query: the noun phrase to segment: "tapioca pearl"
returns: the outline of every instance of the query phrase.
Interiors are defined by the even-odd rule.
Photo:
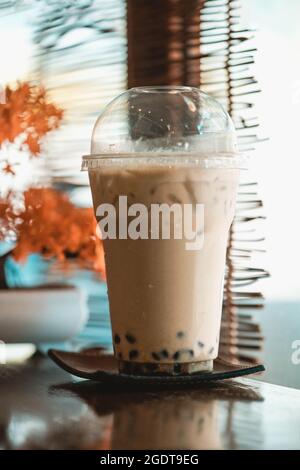
[[[132,360],[138,357],[139,353],[137,350],[130,350],[129,353],[129,359]]]
[[[122,359],[123,357],[122,351],[121,353],[120,351],[117,355],[118,359]]]
[[[178,360],[182,355],[185,356],[194,357],[194,351],[191,349],[182,349],[178,351],[177,351],[173,354],[173,358],[174,360]]]
[[[121,339],[119,335],[117,334],[115,334],[114,337],[114,342],[115,344],[119,344],[121,341]]]
[[[178,331],[176,335],[178,339],[179,338],[183,338],[185,335],[186,334],[182,331]]]
[[[128,333],[125,336],[126,340],[131,344],[134,344],[136,341],[136,339],[132,334]]]
[[[160,355],[158,353],[154,352],[152,352],[152,358],[157,361],[161,360],[160,359]]]
[[[178,373],[177,374],[181,372],[181,365],[179,363],[175,363],[173,367],[173,368],[174,373]]]
[[[178,360],[180,357],[180,353],[181,352],[177,351],[173,354],[173,359],[176,360]]]
[[[160,357],[164,358],[168,358],[169,356],[169,354],[167,350],[166,349],[162,349],[164,350],[161,350],[159,354],[160,356]]]

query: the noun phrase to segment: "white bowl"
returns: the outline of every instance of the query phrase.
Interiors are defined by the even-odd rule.
[[[0,341],[7,343],[32,343],[37,344],[42,343],[61,342],[69,339],[75,336],[82,330],[86,323],[88,318],[87,298],[85,292],[77,287],[69,286],[61,287],[46,287],[30,289],[16,289],[0,290]]]

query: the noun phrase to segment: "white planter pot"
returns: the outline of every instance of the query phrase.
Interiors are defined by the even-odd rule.
[[[0,290],[0,341],[7,343],[32,343],[37,344],[42,343],[61,342],[70,339],[79,333],[86,324],[88,317],[87,299],[84,291],[76,287],[68,286],[62,287],[54,287],[27,289],[18,289]]]

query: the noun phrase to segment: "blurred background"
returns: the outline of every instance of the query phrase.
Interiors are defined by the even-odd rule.
[[[232,115],[239,130],[240,147],[250,155],[250,169],[245,179],[244,188],[255,187],[254,229],[248,244],[251,260],[243,269],[246,275],[253,273],[255,285],[249,298],[235,294],[238,301],[231,305],[225,297],[224,314],[224,352],[240,359],[250,356],[261,357],[268,368],[262,379],[274,383],[300,388],[300,365],[292,359],[296,342],[300,340],[300,284],[298,270],[300,265],[298,203],[300,192],[298,181],[298,126],[300,106],[300,60],[299,55],[300,33],[297,20],[300,14],[300,3],[296,0],[203,0],[152,0],[108,0],[46,1],[0,1],[0,82],[3,100],[6,85],[16,89],[18,80],[44,86],[50,101],[63,110],[63,117],[58,127],[43,136],[39,158],[33,158],[22,146],[22,158],[18,158],[20,150],[4,141],[0,147],[0,161],[13,166],[15,175],[0,172],[0,184],[2,195],[12,188],[16,191],[23,191],[36,185],[46,185],[66,193],[74,206],[84,208],[92,206],[86,174],[80,172],[81,156],[88,153],[93,124],[104,106],[115,96],[131,86],[177,84],[197,86],[219,98]],[[76,284],[88,293],[89,322],[76,338],[79,344],[96,340],[109,345],[110,337],[105,281],[100,282],[92,270],[75,266],[66,274],[57,263],[45,262],[39,253],[28,255],[21,267],[11,255],[5,259],[4,274],[8,287],[27,287],[53,282]],[[1,249],[5,255],[16,243],[16,239],[2,240]],[[227,289],[231,288],[233,281],[227,278]],[[0,318],[4,307],[0,297]],[[235,322],[229,322],[234,311]]]

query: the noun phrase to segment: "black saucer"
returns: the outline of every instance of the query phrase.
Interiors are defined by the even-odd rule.
[[[94,348],[79,352],[69,352],[51,349],[48,353],[50,358],[60,367],[75,376],[103,383],[126,385],[142,385],[177,386],[188,385],[193,386],[216,381],[240,377],[265,371],[264,366],[260,364],[250,365],[233,364],[219,358],[214,361],[213,371],[209,372],[201,372],[190,375],[166,376],[160,375],[146,376],[128,375],[123,373],[119,373],[118,368],[117,361],[112,354],[108,354],[103,348]]]

